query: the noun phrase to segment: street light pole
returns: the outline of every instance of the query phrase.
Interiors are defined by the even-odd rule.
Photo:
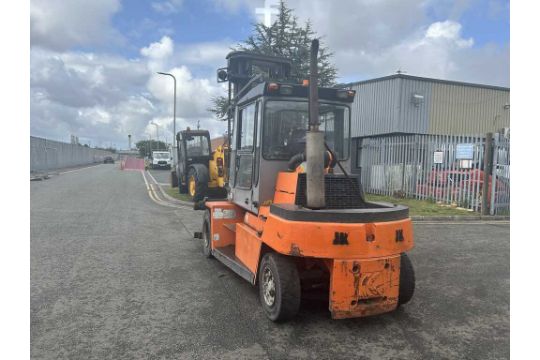
[[[172,165],[176,165],[177,161],[176,154],[177,153],[176,148],[176,86],[176,79],[174,75],[170,73],[161,72],[157,72],[158,74],[172,77],[174,86],[174,94],[173,115],[173,160],[174,164]]]

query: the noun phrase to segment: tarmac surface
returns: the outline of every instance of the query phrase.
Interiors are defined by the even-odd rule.
[[[257,290],[217,261],[203,258],[200,243],[192,238],[192,232],[200,230],[202,212],[161,206],[150,200],[140,171],[119,171],[116,164],[82,169],[31,184],[31,358],[36,359],[290,359],[505,359],[509,357],[509,225],[504,223],[460,224],[415,224],[416,246],[410,254],[417,276],[416,292],[412,301],[395,312],[377,317],[332,321],[325,298],[303,299],[299,315],[291,322],[279,325],[267,320],[259,304]]]
[[[149,169],[148,172],[154,177],[157,182],[163,185],[164,184],[170,185],[170,181],[171,171],[170,169]]]

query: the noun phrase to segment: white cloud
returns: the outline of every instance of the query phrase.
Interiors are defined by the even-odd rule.
[[[127,134],[131,133],[135,141],[155,135],[155,126],[149,124],[153,121],[160,124],[160,135],[172,139],[172,120],[173,96],[172,79],[157,75],[156,71],[171,72],[177,77],[177,130],[190,126],[195,129],[198,122],[215,136],[224,133],[226,124],[215,121],[207,110],[214,96],[224,94],[223,87],[215,82],[215,69],[225,65],[225,56],[237,42],[229,39],[192,44],[175,44],[171,36],[166,36],[141,48],[138,57],[134,59],[100,53],[67,50],[75,46],[83,47],[118,40],[122,37],[110,25],[111,18],[120,8],[120,0],[71,1],[49,0],[31,0],[31,131],[33,135],[65,140],[73,133],[83,139],[90,139],[121,144],[127,144]],[[465,36],[459,17],[470,5],[471,0],[454,1],[412,0],[372,0],[312,1],[287,0],[302,22],[310,18],[314,28],[332,52],[342,81],[351,81],[388,75],[400,69],[412,75],[451,79],[506,86],[509,82],[509,47],[495,44],[477,45],[471,37]],[[262,7],[263,1],[231,0],[215,0],[217,11],[249,11],[255,20],[254,7]],[[181,1],[153,1],[154,10],[164,12],[181,10]],[[442,21],[431,21],[433,11]],[[157,24],[147,24],[151,28],[157,28]]]
[[[471,6],[472,0],[449,1],[417,0],[350,0],[334,1],[314,0],[307,2],[299,0],[288,0],[287,5],[292,8],[302,22],[310,19],[315,30],[334,54],[334,59],[341,81],[352,81],[389,75],[400,69],[415,75],[507,86],[509,82],[509,48],[492,44],[475,47],[474,38],[462,36],[463,25],[457,19]],[[435,22],[430,21],[431,13],[448,20]],[[477,65],[485,61],[485,67]]]
[[[163,14],[167,15],[172,14],[179,12],[183,4],[183,0],[169,0],[165,1],[160,1],[152,2],[151,5],[152,9],[157,12]]]
[[[238,13],[241,9],[246,8],[255,16],[254,9],[257,7],[262,7],[264,0],[257,1],[249,0],[212,0],[216,6],[216,10],[221,11],[223,10],[229,13],[233,13],[234,14]]]
[[[62,0],[31,0],[30,9],[31,41],[31,45],[57,50],[64,50],[74,46],[84,46],[102,44],[109,42],[120,42],[121,36],[111,25],[111,17],[120,10],[120,0],[72,0],[68,1]]]
[[[188,64],[199,66],[203,65],[214,71],[219,67],[225,66],[226,62],[225,57],[231,51],[231,47],[235,46],[237,42],[230,40],[221,40],[223,41],[211,42],[206,42],[194,44],[190,44],[181,46],[177,55],[179,59]]]
[[[460,23],[453,21],[448,20],[443,22],[436,22],[430,25],[425,34],[425,39],[445,39],[454,42],[457,46],[465,48],[473,46],[474,42],[472,38],[466,39],[461,38],[461,29],[462,27]]]
[[[222,89],[213,78],[194,76],[187,65],[170,66],[169,64],[177,61],[172,38],[164,37],[158,42],[153,43],[140,50],[142,57],[138,59],[131,59],[103,54],[68,51],[60,52],[36,48],[31,50],[31,131],[33,135],[68,141],[70,134],[75,134],[81,139],[91,139],[96,146],[98,139],[107,143],[123,144],[127,142],[127,134],[132,133],[134,140],[146,139],[150,133],[155,138],[155,127],[148,124],[153,121],[160,125],[160,137],[170,142],[173,138],[172,125],[173,90],[171,79],[155,74],[156,70],[174,73],[178,81],[177,90],[177,130],[187,126],[196,127],[197,120],[215,136],[223,133],[225,125],[213,119],[213,115],[206,110],[211,104],[210,98],[221,93]],[[207,56],[207,50],[197,51],[193,45],[192,52],[200,54],[188,61],[196,61],[197,56]]]
[[[151,43],[148,47],[142,48],[140,52],[142,55],[148,57],[152,59],[160,60],[164,59],[168,57],[172,54],[174,49],[174,45],[170,37],[165,36],[158,42]]]
[[[194,78],[187,67],[183,66],[166,70],[166,72],[171,73],[176,77],[177,83],[177,113],[179,117],[194,118],[208,115],[207,108],[211,106],[210,99],[215,96],[221,93],[221,89],[217,84],[213,84],[209,79],[203,78]],[[149,91],[157,100],[166,105],[168,110],[172,113],[173,88],[171,79],[160,75],[155,74],[150,77],[147,87]]]

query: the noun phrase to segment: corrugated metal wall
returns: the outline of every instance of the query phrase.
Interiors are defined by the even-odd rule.
[[[428,133],[430,112],[429,111],[429,104],[431,104],[432,92],[432,82],[413,80],[401,78],[401,86],[400,117],[398,132],[424,134]],[[423,100],[418,103],[413,102],[413,95],[423,96]]]
[[[394,133],[437,134],[443,135],[484,133],[497,131],[504,127],[509,127],[510,121],[509,109],[505,109],[505,105],[509,104],[509,90],[501,88],[476,86],[402,75],[389,77],[353,84],[348,87],[358,92],[352,107],[352,126],[351,133],[352,137],[361,137]],[[416,94],[424,97],[421,101],[415,102],[412,97]]]
[[[393,132],[399,125],[398,121],[399,99],[399,88],[400,78],[365,83],[354,85],[350,88],[357,91],[354,102],[351,108],[351,133],[352,137],[358,137]]]
[[[509,91],[486,88],[438,83],[433,83],[429,114],[430,119],[428,133],[435,134],[468,134],[494,132],[502,128],[510,126],[510,109],[505,109],[505,105],[509,103]]]

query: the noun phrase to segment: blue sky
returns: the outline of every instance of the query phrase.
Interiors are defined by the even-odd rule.
[[[250,34],[253,22],[260,21],[254,9],[263,6],[264,0],[153,0],[149,1],[97,0],[90,2],[83,0],[31,0],[31,134],[65,141],[72,134],[91,144],[114,143],[119,147],[125,146],[128,131],[137,140],[155,136],[153,122],[162,127],[161,132],[172,139],[172,85],[169,79],[157,76],[156,71],[172,71],[178,79],[178,127],[192,125],[199,121],[216,136],[224,131],[224,124],[216,121],[208,111],[211,97],[223,94],[223,88],[215,82],[215,68],[225,65],[227,51]],[[496,0],[344,0],[331,2],[326,0],[286,0],[287,5],[292,8],[301,21],[311,20],[315,29],[334,54],[334,60],[339,72],[339,81],[347,82],[389,75],[399,69],[413,75],[509,86],[509,2]]]
[[[224,39],[242,40],[250,34],[251,24],[254,20],[249,8],[244,7],[234,11],[227,12],[220,6],[211,1],[203,0],[184,0],[177,12],[167,13],[155,11],[150,2],[131,1],[123,4],[123,10],[114,16],[112,22],[129,40],[129,46],[125,50],[127,55],[136,55],[139,48],[159,39],[163,35],[171,35],[178,43],[194,43]],[[146,27],[147,23],[156,26]]]

